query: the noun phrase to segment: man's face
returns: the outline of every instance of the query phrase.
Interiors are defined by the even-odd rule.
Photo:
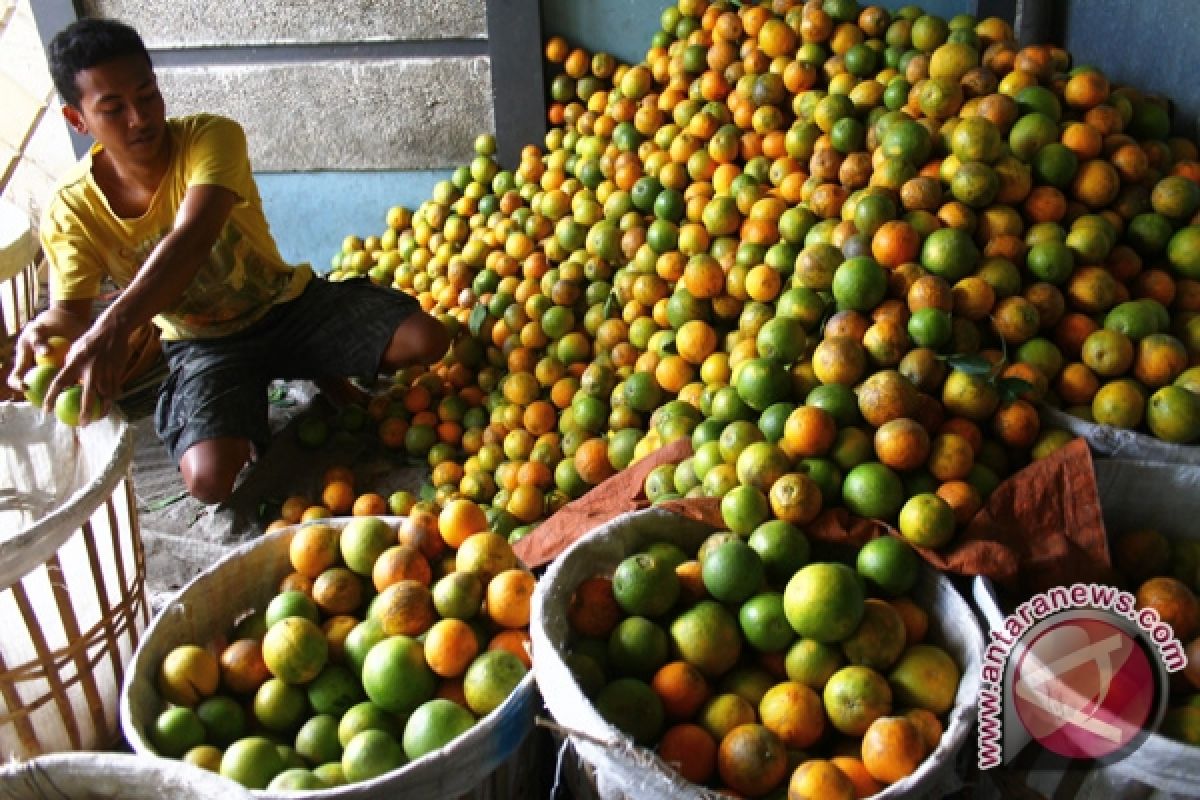
[[[137,56],[126,56],[80,71],[75,78],[80,92],[79,108],[64,106],[64,115],[75,130],[90,135],[108,151],[117,162],[136,164],[153,162],[167,145],[165,134],[165,107],[152,66],[144,59]]]

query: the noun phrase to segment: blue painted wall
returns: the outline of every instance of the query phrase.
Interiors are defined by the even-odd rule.
[[[332,172],[310,173],[256,173],[266,215],[284,258],[292,263],[309,262],[318,272],[328,272],[332,256],[339,251],[343,239],[349,235],[367,236],[381,234],[385,229],[386,212],[391,206],[404,205],[414,209],[431,196],[434,183],[451,175],[449,170],[420,172]]]
[[[1175,133],[1195,138],[1200,128],[1200,83],[1196,79],[1200,66],[1197,44],[1200,40],[1200,2],[1188,0],[1070,0],[1062,17],[1062,39],[1075,64],[1089,64],[1099,67],[1112,81],[1171,98],[1174,105]]]
[[[572,43],[593,51],[609,52],[625,63],[637,63],[643,59],[653,35],[660,27],[660,14],[670,3],[660,0],[542,0],[542,23],[545,37],[560,35]]]

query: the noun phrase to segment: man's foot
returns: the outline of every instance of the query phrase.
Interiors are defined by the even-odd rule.
[[[370,399],[370,394],[347,378],[332,378],[313,381],[319,390],[329,401],[334,406],[339,408],[349,405],[366,405]]]

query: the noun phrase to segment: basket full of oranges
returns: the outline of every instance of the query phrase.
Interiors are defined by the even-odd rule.
[[[136,753],[181,759],[218,772],[267,798],[306,789],[315,798],[356,798],[401,792],[421,796],[470,796],[493,780],[527,780],[513,766],[532,727],[536,696],[525,643],[533,575],[519,566],[505,538],[481,529],[450,546],[440,534],[437,514],[416,511],[405,517],[371,516],[322,519],[278,529],[236,550],[189,583],[154,620],[134,658],[122,695],[120,714],[124,734]]]
[[[915,790],[941,792],[954,788],[954,757],[973,730],[983,637],[971,609],[945,577],[909,558],[909,546],[895,537],[883,537],[846,563],[831,553],[816,553],[796,527],[772,523],[747,537],[714,529],[656,507],[623,515],[583,536],[548,569],[535,590],[531,628],[538,684],[549,711],[580,757],[573,778],[602,798],[716,797],[723,790],[754,797],[789,788],[799,796],[902,796]]]

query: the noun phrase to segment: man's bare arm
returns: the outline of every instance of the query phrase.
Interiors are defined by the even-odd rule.
[[[73,344],[57,377],[47,390],[45,406],[50,407],[58,393],[76,383],[84,385],[83,408],[88,410],[96,401],[104,411],[120,391],[120,380],[128,354],[128,340],[131,333],[176,302],[206,262],[238,198],[231,190],[216,186],[194,186],[189,188],[177,213],[173,229],[156,246],[130,283]]]

